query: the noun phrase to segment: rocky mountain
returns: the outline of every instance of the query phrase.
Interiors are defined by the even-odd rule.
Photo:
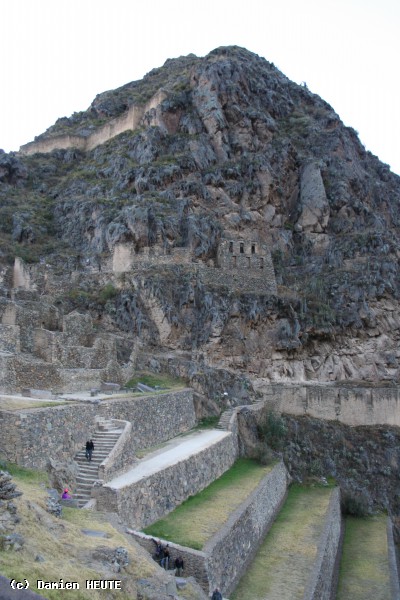
[[[126,342],[121,361],[154,370],[165,370],[186,377],[197,390],[208,397],[208,410],[228,396],[237,404],[268,382],[301,381],[399,382],[399,326],[400,178],[363,147],[353,129],[344,126],[334,109],[305,86],[294,84],[270,62],[244,49],[234,46],[217,48],[202,59],[192,55],[169,60],[140,80],[98,95],[87,111],[60,120],[19,153],[0,154],[0,236],[1,290],[4,298],[10,294],[13,258],[20,257],[38,273],[46,267],[59,282],[58,310],[66,314],[74,309],[90,312],[97,328],[122,334]],[[43,284],[42,293],[54,303],[58,297]]]

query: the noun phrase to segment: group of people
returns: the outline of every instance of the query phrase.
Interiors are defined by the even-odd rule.
[[[169,544],[166,544],[164,547],[159,540],[152,539],[155,544],[155,550],[154,559],[161,564],[159,565],[168,571],[171,567],[171,557],[169,548]],[[184,562],[181,556],[177,556],[173,564],[173,568],[175,569],[175,573],[178,577],[182,575],[184,567]]]
[[[161,567],[167,570],[171,568],[171,557],[170,553],[169,544],[163,545],[160,540],[155,540],[153,537],[152,540],[155,545],[155,552],[153,557],[155,561],[159,563]],[[184,566],[184,562],[181,556],[179,554],[175,559],[173,566],[175,570],[175,575],[179,577],[183,574]],[[216,588],[212,595],[211,600],[223,600],[223,597],[219,589],[220,588]]]

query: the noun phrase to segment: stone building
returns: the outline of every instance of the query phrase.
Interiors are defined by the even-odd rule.
[[[257,271],[261,271],[260,275],[262,275],[262,270],[272,265],[271,255],[266,245],[258,242],[238,239],[240,240],[225,240],[221,241],[218,252],[217,263],[220,268],[231,270],[239,269]]]

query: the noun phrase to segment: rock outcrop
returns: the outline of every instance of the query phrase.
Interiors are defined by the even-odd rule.
[[[291,82],[270,62],[236,46],[218,48],[202,59],[192,55],[168,61],[141,80],[98,96],[87,111],[60,120],[37,140],[38,145],[63,136],[93,139],[107,128],[111,134],[95,147],[65,147],[44,153],[0,155],[0,286],[5,297],[13,287],[11,264],[17,255],[27,263],[40,262],[22,283],[56,305],[61,319],[74,310],[90,313],[98,331],[120,336],[117,361],[109,368],[115,373],[130,361],[168,370],[186,377],[199,393],[218,403],[225,391],[233,403],[252,396],[252,381],[332,381],[351,380],[399,382],[399,269],[400,179],[363,147],[353,129],[344,126],[332,107],[305,87]],[[72,356],[64,351],[56,360],[70,362]],[[223,247],[231,262],[219,261]],[[138,116],[135,122],[126,119],[133,112]],[[130,122],[124,130],[113,125]]]

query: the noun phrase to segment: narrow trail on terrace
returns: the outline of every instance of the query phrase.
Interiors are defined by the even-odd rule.
[[[131,484],[180,462],[180,461],[198,453],[220,441],[225,437],[232,434],[228,432],[219,430],[207,430],[205,431],[198,431],[187,435],[172,439],[157,450],[148,454],[137,463],[132,469],[108,482],[107,486],[114,489],[118,489]]]
[[[232,596],[232,600],[301,600],[316,557],[318,542],[324,526],[324,520],[329,504],[332,488],[303,488],[295,486],[290,489],[288,497],[269,533],[260,548],[254,560]]]

